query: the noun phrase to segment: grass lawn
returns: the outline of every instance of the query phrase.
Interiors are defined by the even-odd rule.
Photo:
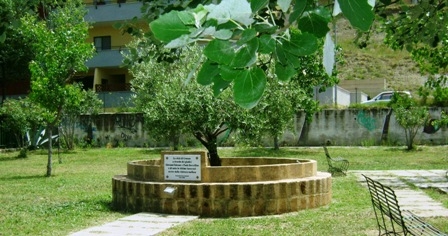
[[[47,155],[45,151],[30,152],[27,159],[17,159],[18,152],[0,153],[0,235],[63,235],[123,217],[132,213],[113,211],[110,206],[111,198],[111,177],[117,174],[125,174],[127,161],[154,158],[160,158],[160,150],[121,148],[101,149],[78,150],[60,154],[63,163],[59,165],[57,152],[54,153],[53,177],[45,177]],[[277,216],[214,219],[204,218],[165,231],[162,235],[377,235],[376,223],[367,190],[359,185],[353,176],[333,178],[333,195],[332,204],[317,209],[305,210]],[[350,160],[350,170],[427,169],[448,169],[448,146],[431,147],[425,146],[414,152],[404,151],[404,147],[329,147],[332,156],[342,156]],[[319,171],[325,171],[326,165],[323,148],[303,148],[283,148],[278,151],[260,148],[224,148],[219,151],[222,157],[243,156],[253,156],[286,157],[317,160]],[[433,218],[427,220],[443,231],[448,232],[448,218]],[[431,190],[428,194],[448,207],[448,196]]]

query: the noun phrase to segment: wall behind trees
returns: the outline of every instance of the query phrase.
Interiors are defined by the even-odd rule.
[[[320,146],[324,143],[341,146],[397,145],[405,145],[404,129],[397,124],[393,113],[388,109],[371,109],[367,110],[357,109],[326,109],[315,114],[311,121],[306,121],[304,113],[298,112],[291,121],[295,123],[293,130],[286,131],[281,140],[282,146]],[[155,140],[144,129],[144,121],[143,114],[137,113],[105,113],[94,117],[82,116],[77,126],[76,136],[79,141],[97,146],[153,147],[166,147],[170,144],[163,140]],[[435,127],[429,123],[420,129],[416,138],[416,144],[444,145],[448,144],[448,127]],[[195,138],[185,133],[181,140],[182,146],[190,146],[195,144]],[[447,112],[448,108],[430,108],[431,119],[439,119],[442,110]],[[267,136],[264,140],[263,146],[271,146],[273,141]]]

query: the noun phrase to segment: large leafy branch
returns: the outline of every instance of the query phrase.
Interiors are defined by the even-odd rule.
[[[403,5],[399,14],[394,14],[384,15],[385,22],[386,36],[385,41],[391,48],[400,50],[405,49],[410,52],[413,58],[419,65],[422,70],[435,74],[439,73],[443,74],[446,70],[448,66],[448,10],[448,2],[445,0],[424,0],[415,5]]]
[[[185,10],[174,10],[164,14],[150,23],[151,33],[168,48],[179,48],[192,43],[200,43],[204,45],[203,53],[205,57],[199,71],[197,80],[201,85],[212,85],[216,95],[228,88],[232,88],[235,102],[243,108],[252,108],[259,102],[267,85],[265,71],[262,63],[259,58],[263,54],[269,54],[271,59],[275,61],[275,74],[278,80],[287,82],[297,74],[300,63],[299,57],[312,55],[321,48],[321,41],[325,40],[324,63],[327,73],[331,74],[334,62],[334,45],[329,34],[330,30],[328,26],[340,9],[348,19],[352,25],[362,31],[368,31],[374,19],[372,6],[365,0],[352,1],[348,0],[339,0],[335,2],[333,15],[329,8],[317,5],[313,0],[302,1],[282,0],[275,1],[263,0],[254,1],[238,0],[224,0],[217,4],[197,5],[193,8]]]

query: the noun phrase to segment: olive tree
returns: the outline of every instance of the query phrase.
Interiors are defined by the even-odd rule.
[[[24,36],[32,40],[32,48],[35,55],[33,61],[29,65],[31,73],[31,88],[30,99],[45,110],[44,119],[49,140],[47,170],[46,175],[51,177],[52,169],[52,135],[53,129],[57,127],[61,120],[63,115],[63,110],[67,103],[75,106],[79,106],[82,99],[81,89],[77,86],[73,85],[73,79],[76,73],[87,70],[85,63],[93,54],[93,45],[86,43],[88,32],[88,24],[84,21],[85,9],[79,0],[69,0],[65,3],[57,6],[49,13],[48,18],[43,20],[32,14],[22,18],[22,31]]]
[[[165,139],[170,140],[175,150],[178,147],[180,134],[191,134],[208,150],[210,163],[214,166],[220,165],[220,158],[217,150],[218,144],[218,139],[222,134],[238,127],[247,112],[233,103],[229,93],[223,93],[215,99],[213,90],[209,87],[205,87],[189,81],[196,75],[191,73],[192,69],[201,59],[200,49],[196,46],[183,48],[172,62],[160,61],[156,56],[145,61],[135,62],[131,70],[135,78],[132,81],[132,90],[136,93],[135,102],[138,111],[144,112],[145,126],[151,135],[159,139]],[[157,49],[153,48],[142,48],[141,51]]]

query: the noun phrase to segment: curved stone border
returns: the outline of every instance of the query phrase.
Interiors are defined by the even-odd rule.
[[[317,171],[317,162],[314,160],[299,159],[283,158],[275,158],[261,157],[259,158],[221,158],[222,166],[216,167],[203,164],[201,170],[202,174],[201,182],[215,183],[218,182],[243,182],[266,181],[301,178],[311,177],[316,175]],[[161,160],[141,160],[128,162],[127,167],[127,174],[129,178],[142,181],[165,181],[164,177],[163,158]]]
[[[318,172],[315,176],[300,178],[271,181],[249,182],[209,183],[154,182],[134,180],[124,175],[118,175],[112,178],[113,192],[113,204],[116,209],[123,210],[140,211],[162,213],[196,215],[216,217],[237,216],[253,216],[278,214],[327,205],[331,202],[332,192],[332,185],[331,174],[324,172]],[[175,190],[170,194],[166,192],[166,188]]]

